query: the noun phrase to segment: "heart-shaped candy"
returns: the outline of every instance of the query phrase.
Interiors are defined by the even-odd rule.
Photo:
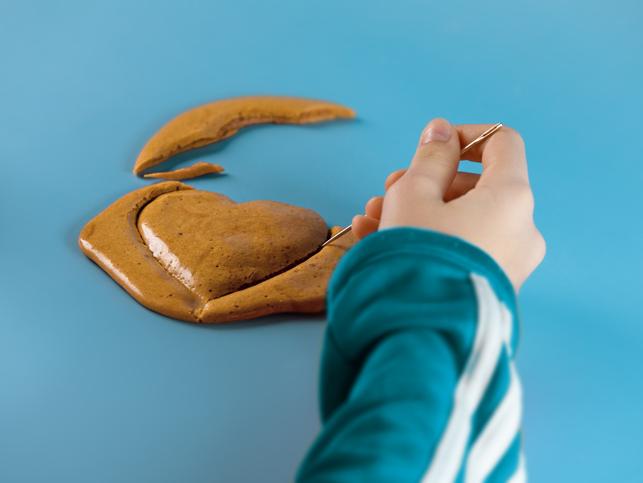
[[[260,282],[295,265],[317,251],[327,237],[328,229],[323,219],[315,211],[272,201],[255,201],[238,204],[222,194],[195,190],[182,190],[162,195],[144,207],[138,217],[139,232],[154,256],[167,271],[205,302]]]
[[[81,249],[139,302],[150,309],[174,318],[194,322],[219,323],[252,318],[279,312],[320,312],[324,310],[326,285],[335,265],[354,241],[350,234],[319,250],[327,235],[326,225],[319,215],[310,210],[270,201],[256,201],[238,204],[220,194],[194,190],[183,183],[165,182],[145,187],[125,195],[87,223],[80,233],[79,242]]]

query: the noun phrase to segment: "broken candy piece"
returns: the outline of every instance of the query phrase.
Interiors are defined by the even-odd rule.
[[[163,179],[170,180],[182,180],[194,178],[209,174],[218,174],[224,171],[223,167],[219,165],[201,161],[190,166],[169,171],[149,173],[144,175],[145,178]]]
[[[143,305],[167,316],[191,322],[222,323],[282,312],[320,312],[324,310],[326,286],[335,264],[355,240],[347,237],[319,250],[328,233],[325,223],[314,211],[272,201],[256,201],[238,204],[222,194],[196,190],[177,182],[163,182],[139,189],[123,196],[89,222],[81,231],[79,242],[82,251]]]
[[[206,323],[216,323],[250,319],[273,313],[319,313],[325,311],[325,295],[328,282],[337,263],[347,250],[356,242],[352,234],[348,234],[327,246],[311,257],[289,270],[268,279],[261,283],[210,301],[199,311],[199,319]],[[331,236],[340,231],[342,227],[334,227],[331,231]]]
[[[254,96],[220,100],[191,109],[179,115],[164,125],[145,145],[136,160],[133,170],[134,174],[141,174],[144,170],[161,163],[178,153],[217,142],[232,136],[240,129],[246,126],[263,123],[306,124],[342,118],[355,118],[354,110],[338,104],[310,99],[280,96]]]

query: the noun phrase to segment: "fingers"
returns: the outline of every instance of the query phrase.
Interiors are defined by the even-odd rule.
[[[385,181],[385,190],[387,190],[398,180],[407,172],[407,169],[399,169],[389,174]]]
[[[475,187],[481,176],[475,173],[461,172],[457,172],[456,176],[444,197],[444,201],[448,202],[462,196]]]
[[[480,177],[478,174],[465,172],[457,172],[455,177],[444,198],[444,201],[447,202],[462,196],[475,187]],[[384,196],[374,196],[366,203],[364,211],[365,216],[371,219],[378,220],[381,218]],[[397,178],[398,180],[407,170],[399,170],[392,173],[387,179],[386,185],[389,185],[389,180]]]
[[[364,215],[357,215],[353,217],[352,224],[352,229],[353,235],[359,239],[361,239],[377,230],[379,226],[379,219],[375,219]]]
[[[431,121],[422,134],[419,146],[409,168],[409,173],[422,177],[430,181],[429,186],[434,186],[433,193],[428,193],[442,200],[456,174],[460,156],[460,144],[458,132],[444,119],[438,118]]]
[[[464,158],[474,161],[483,162],[483,173],[480,180],[480,185],[505,185],[517,182],[522,183],[529,183],[526,157],[524,143],[519,133],[511,128],[504,126],[485,141],[473,147],[465,154]],[[458,137],[463,146],[475,139],[480,133],[492,126],[491,124],[470,124],[457,126]]]
[[[377,196],[372,198],[366,203],[365,208],[365,215],[371,218],[380,219],[383,205],[383,196]]]

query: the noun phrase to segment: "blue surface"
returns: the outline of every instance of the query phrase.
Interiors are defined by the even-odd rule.
[[[331,223],[345,224],[380,187],[386,174],[408,162],[424,123],[438,114],[457,122],[504,122],[519,129],[526,139],[537,206],[536,219],[549,243],[546,261],[523,288],[520,305],[525,330],[518,360],[526,390],[525,438],[530,481],[635,482],[642,475],[643,367],[643,252],[641,138],[643,67],[642,5],[637,1],[423,2],[418,1],[232,2],[183,1],[37,2],[0,1],[0,162],[4,184],[0,197],[0,482],[203,482],[288,481],[317,429],[316,382],[323,318],[280,316],[227,328],[198,327],[172,321],[143,309],[77,250],[76,238],[82,224],[119,196],[146,183],[129,173],[138,150],[161,124],[188,107],[226,96],[260,93],[301,95],[343,102],[358,110],[360,121],[310,127],[272,126],[253,128],[219,147],[181,158],[220,162],[230,174],[192,182],[195,187],[220,191],[240,201],[267,198],[315,208]]]

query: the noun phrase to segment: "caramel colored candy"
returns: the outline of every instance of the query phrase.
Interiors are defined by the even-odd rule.
[[[220,323],[253,318],[280,312],[320,312],[324,310],[326,286],[334,266],[354,241],[349,235],[320,250],[321,243],[328,238],[328,230],[323,220],[315,211],[272,201],[255,201],[238,204],[221,194],[197,190],[179,182],[165,182],[152,185],[126,194],[93,219],[82,229],[79,239],[81,249],[142,305],[170,317],[192,322]]]
[[[145,145],[136,160],[133,172],[138,175],[148,168],[158,165],[176,154],[192,149],[212,144],[232,136],[240,129],[246,126],[263,123],[300,124],[320,122],[341,118],[355,118],[355,111],[341,105],[317,100],[280,96],[255,96],[220,100],[191,109],[177,116],[162,127]]]
[[[219,165],[201,161],[190,166],[169,171],[149,173],[144,175],[144,178],[162,179],[169,180],[182,180],[194,178],[209,174],[218,174],[223,172],[224,168]]]

